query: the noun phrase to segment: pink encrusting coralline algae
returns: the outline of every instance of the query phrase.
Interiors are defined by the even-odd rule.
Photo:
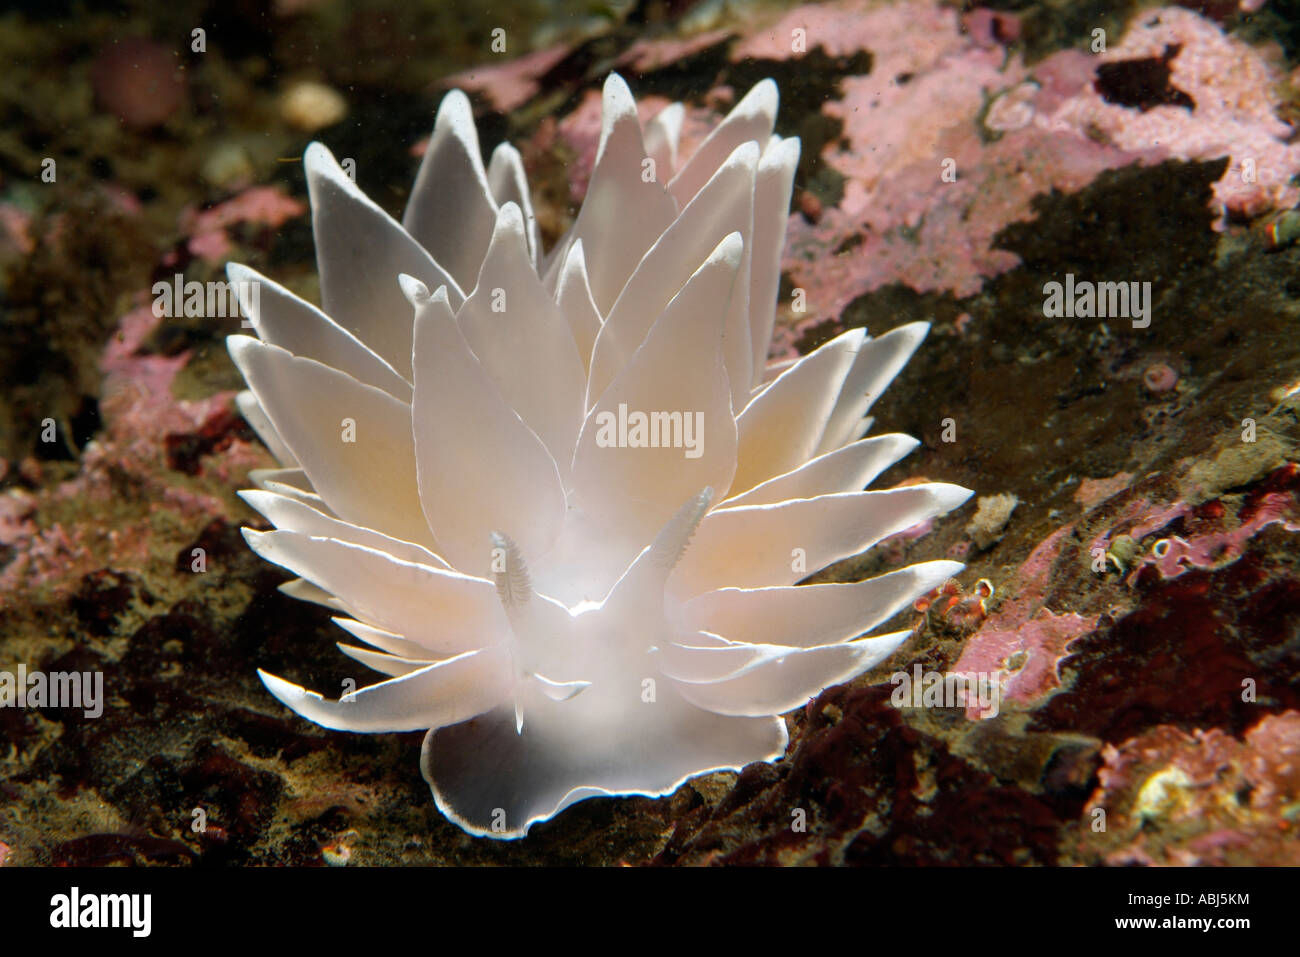
[[[1296,865],[1295,843],[1284,838],[1296,816],[1295,795],[1300,784],[1300,714],[1293,710],[1263,717],[1239,738],[1218,728],[1186,730],[1163,724],[1101,751],[1104,762],[1098,773],[1099,784],[1086,806],[1108,809],[1110,816],[1103,844],[1104,862],[1115,866]],[[1090,827],[1080,845],[1097,853],[1098,832]]]
[[[1216,24],[1187,9],[1168,7],[1141,13],[1130,23],[1121,41],[1099,56],[1103,63],[1164,59],[1169,72],[1168,87],[1190,99],[1192,105],[1161,104],[1143,110],[1109,104],[1095,87],[1086,88],[1051,114],[1051,121],[1081,132],[1095,130],[1121,149],[1154,150],[1177,159],[1202,160],[1231,157],[1228,168],[1214,187],[1215,203],[1224,215],[1256,216],[1275,208],[1287,208],[1300,201],[1300,190],[1290,181],[1300,170],[1300,145],[1289,142],[1294,130],[1276,115],[1282,100],[1280,86],[1287,81],[1277,49],[1257,47],[1222,32]]]
[[[234,247],[227,230],[241,223],[250,223],[274,229],[303,214],[307,209],[301,202],[286,195],[282,188],[273,186],[258,186],[247,189],[219,205],[200,211],[188,207],[181,216],[181,229],[189,236],[187,247],[190,253],[210,263],[222,263],[233,253]]]
[[[83,576],[102,569],[138,569],[144,567],[159,546],[163,512],[187,526],[199,526],[215,518],[230,519],[230,506],[213,495],[177,483],[168,440],[200,434],[235,422],[233,392],[223,391],[200,400],[176,399],[171,389],[176,376],[192,358],[188,351],[172,356],[148,354],[148,339],[162,321],[147,304],[123,315],[99,358],[103,378],[99,408],[105,426],[81,452],[79,472],[69,480],[32,491],[12,487],[0,495],[0,545],[14,547],[17,555],[0,570],[0,600],[36,588],[46,588],[55,596],[73,591]],[[233,427],[203,460],[203,471],[216,481],[228,484],[267,461],[259,446],[235,435]],[[124,486],[143,505],[130,516],[107,524],[96,509],[124,495]],[[46,514],[67,514],[67,502],[96,503],[72,521],[44,521]]]
[[[1296,203],[1300,193],[1289,181],[1300,169],[1300,146],[1288,142],[1292,129],[1278,117],[1286,78],[1276,51],[1226,35],[1212,20],[1175,6],[1136,13],[1120,36],[1081,35],[1073,48],[1053,53],[1031,68],[1010,47],[1020,34],[1014,15],[980,9],[964,14],[938,2],[878,4],[863,0],[800,7],[734,43],[730,58],[794,59],[816,48],[833,57],[871,53],[871,72],[839,81],[840,97],[824,102],[821,112],[843,124],[843,132],[823,149],[823,161],[845,179],[838,203],[808,202],[819,214],[792,216],[784,271],[808,294],[807,311],[785,345],[789,355],[800,328],[838,317],[853,299],[892,283],[965,298],[1020,261],[993,241],[1007,225],[1034,219],[1033,200],[1052,191],[1077,192],[1103,172],[1137,163],[1229,158],[1228,168],[1215,186],[1213,204],[1220,226],[1230,216],[1254,216]],[[1098,69],[1165,58],[1170,89],[1164,103],[1109,103],[1098,87]]]

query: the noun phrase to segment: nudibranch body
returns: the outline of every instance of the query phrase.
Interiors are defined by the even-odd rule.
[[[228,348],[249,385],[239,405],[283,467],[255,474],[245,498],[275,529],[244,532],[256,553],[300,576],[283,590],[337,610],[335,621],[361,643],[339,648],[386,679],[334,701],[263,672],[266,688],[293,711],[328,728],[361,732],[427,730],[420,765],[441,811],[471,834],[513,839],[572,803],[594,795],[665,795],[696,774],[781,758],[788,743],[783,713],[884,660],[909,632],[863,637],[959,570],[957,562],[931,561],[858,583],[797,585],[811,573],[963,503],[969,491],[939,482],[863,491],[918,443],[898,433],[866,438],[871,404],[918,346],[928,327],[911,323],[874,339],[854,328],[795,361],[769,365],[781,255],[800,142],[774,135],[776,84],[761,81],[688,157],[677,155],[683,108],[673,104],[643,126],[625,82],[613,75],[604,88],[602,137],[586,198],[570,231],[544,255],[519,152],[502,144],[484,167],[468,100],[457,91],[444,98],[402,224],[367,198],[319,143],[305,152],[323,302],[320,310],[245,267],[230,265],[230,279],[259,291],[243,303],[258,337],[231,336]]]

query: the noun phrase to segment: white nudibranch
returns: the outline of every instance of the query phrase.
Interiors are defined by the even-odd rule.
[[[230,280],[259,292],[242,303],[258,337],[230,336],[228,349],[249,385],[238,406],[283,467],[254,473],[244,497],[275,529],[244,532],[254,552],[298,576],[283,591],[337,610],[335,621],[361,643],[338,648],[387,679],[332,700],[264,672],[267,690],[296,713],[328,728],[358,732],[427,731],[420,763],[440,811],[471,834],[513,839],[573,803],[596,795],[667,795],[693,775],[781,758],[789,741],[782,714],[877,665],[907,638],[909,631],[863,637],[962,568],[953,561],[924,562],[860,583],[797,585],[807,575],[965,502],[969,490],[937,482],[864,492],[869,483],[918,444],[900,433],[866,437],[869,407],[921,342],[928,324],[907,324],[875,339],[853,328],[794,362],[767,364],[799,140],[773,135],[778,88],[760,81],[689,156],[678,155],[683,106],[672,104],[642,126],[626,83],[612,75],[604,86],[601,140],[585,201],[570,231],[544,254],[519,152],[503,143],[484,166],[468,99],[457,90],[444,97],[402,224],[366,197],[318,142],[304,153],[323,303],[320,310],[244,266],[229,265]]]

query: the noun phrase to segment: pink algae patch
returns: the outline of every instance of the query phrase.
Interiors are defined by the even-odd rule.
[[[1002,630],[986,625],[972,637],[952,670],[956,673],[986,673],[997,671],[1002,674],[1002,699],[1031,707],[1061,687],[1059,666],[1073,641],[1093,630],[1098,616],[1087,617],[1072,613],[1057,615],[1042,607],[1034,617],[1013,630]],[[983,715],[977,705],[967,705],[967,718],[974,720]]]
[[[1208,160],[1230,155],[1230,167],[1215,187],[1215,210],[1251,216],[1294,204],[1300,192],[1288,182],[1300,169],[1300,145],[1287,142],[1292,130],[1276,116],[1283,76],[1273,52],[1225,35],[1216,24],[1188,10],[1169,8],[1135,15],[1121,41],[1099,56],[1072,49],[1056,52],[1031,68],[1004,46],[1019,33],[1014,16],[977,10],[965,16],[933,0],[879,5],[860,0],[797,9],[734,45],[732,57],[794,58],[792,30],[804,30],[805,45],[838,57],[865,50],[873,56],[870,74],[840,80],[841,97],[823,104],[823,113],[842,122],[844,134],[823,150],[824,161],[844,177],[842,201],[814,217],[792,216],[784,271],[810,295],[797,331],[841,316],[848,303],[883,286],[900,282],[917,291],[973,296],[985,281],[1019,265],[1014,253],[994,247],[995,236],[1011,223],[1033,220],[1033,199],[1050,191],[1077,192],[1106,170],[1170,159]],[[1162,56],[1171,44],[1170,84],[1192,97],[1195,106],[1159,105],[1145,109],[1105,101],[1094,85],[1099,65]]]
[[[796,31],[801,31],[805,50],[819,47],[832,57],[842,57],[873,47],[880,40],[878,13],[867,0],[851,0],[851,2],[805,5],[792,10],[772,24],[745,37],[732,50],[732,60],[753,59],[785,60],[800,56],[795,47]],[[916,15],[933,25],[934,8],[916,8]]]
[[[1136,539],[1141,539],[1152,532],[1162,528],[1177,519],[1191,513],[1192,506],[1184,502],[1153,504],[1144,499],[1132,504],[1137,516],[1128,534]]]
[[[1294,491],[1265,493],[1249,517],[1235,526],[1191,533],[1186,537],[1176,535],[1162,541],[1159,548],[1153,546],[1127,580],[1132,584],[1146,566],[1153,566],[1164,579],[1178,577],[1193,568],[1215,568],[1230,564],[1241,557],[1247,542],[1266,527],[1277,523],[1289,531],[1300,531],[1300,505]],[[1170,512],[1175,517],[1186,512]],[[1151,530],[1163,528],[1167,521]]]
[[[708,49],[724,41],[733,34],[728,29],[716,29],[685,38],[640,39],[631,44],[616,62],[617,69],[645,73],[686,58]]]
[[[30,493],[22,489],[7,489],[0,497],[0,545],[12,545],[29,537],[34,533],[35,527],[30,520],[36,509],[35,497]]]
[[[1102,749],[1104,764],[1098,771],[1099,785],[1086,806],[1107,808],[1111,818],[1107,831],[1126,843],[1106,853],[1106,863],[1197,865],[1250,864],[1293,865],[1300,861],[1300,850],[1293,823],[1300,798],[1300,713],[1289,711],[1264,717],[1240,739],[1218,729],[1188,731],[1162,724],[1116,746],[1108,745]],[[1185,835],[1174,840],[1152,840],[1152,824],[1157,831],[1178,824]]]
[[[166,436],[194,433],[229,413],[235,392],[221,391],[200,400],[177,399],[172,395],[172,382],[191,357],[188,351],[172,356],[138,355],[139,348],[162,320],[146,305],[124,315],[101,357],[100,366],[105,375],[101,390],[100,408],[106,422],[107,440],[99,449],[88,449],[84,456],[88,462],[97,462],[96,455],[113,454],[124,467],[145,474],[168,467]],[[227,453],[213,460],[208,472],[222,481],[234,481],[250,468],[262,464],[262,457],[250,443],[235,440]],[[163,494],[177,493],[169,503],[192,515],[211,510],[224,511],[214,498],[192,499],[184,490],[168,488]]]
[[[1109,104],[1095,88],[1087,87],[1055,114],[1055,120],[1076,130],[1094,129],[1120,148],[1137,151],[1157,150],[1171,157],[1198,161],[1231,156],[1229,168],[1215,186],[1215,202],[1221,211],[1256,217],[1270,209],[1292,207],[1300,198],[1300,190],[1290,180],[1300,169],[1300,144],[1289,143],[1293,130],[1275,114],[1283,99],[1278,88],[1284,78],[1279,50],[1256,47],[1224,33],[1214,23],[1187,9],[1167,7],[1137,15],[1120,41],[1098,57],[1108,63],[1168,57],[1169,86],[1191,98],[1195,106],[1157,105],[1143,111]]]
[[[1081,481],[1079,487],[1074,493],[1073,500],[1084,507],[1089,508],[1112,497],[1130,486],[1134,477],[1134,473],[1120,472],[1113,476],[1103,479],[1085,479]]]
[[[211,264],[218,264],[229,259],[233,253],[234,247],[224,229],[216,229],[199,233],[190,238],[187,244],[187,248],[190,253]]]
[[[181,228],[189,235],[188,248],[190,253],[212,264],[222,264],[233,250],[227,231],[229,227],[242,223],[251,223],[274,229],[291,219],[303,215],[306,211],[305,204],[286,195],[280,187],[258,186],[247,189],[236,196],[210,209],[199,211],[189,208],[182,215]]]
[[[188,523],[204,523],[227,512],[225,504],[213,495],[177,485],[168,463],[167,437],[198,432],[211,422],[230,416],[233,393],[225,391],[197,401],[174,399],[171,386],[190,354],[171,356],[141,354],[141,348],[161,321],[146,304],[124,315],[99,358],[103,374],[99,408],[105,424],[100,434],[82,450],[80,471],[73,478],[30,494],[12,490],[0,500],[0,535],[17,553],[0,572],[0,594],[46,586],[59,595],[74,589],[82,576],[103,568],[140,568],[148,562],[158,523],[151,516],[168,511]],[[205,471],[224,483],[232,482],[250,468],[267,463],[257,446],[235,438],[221,454],[208,457]],[[105,521],[96,514],[94,503],[105,503],[121,497],[123,485],[130,488],[131,500],[145,503],[138,518]],[[71,501],[79,504],[76,522],[41,521],[41,512]]]
[[[831,41],[833,51],[845,52],[850,41],[870,49],[874,58],[871,73],[841,80],[842,99],[824,104],[823,113],[843,122],[843,146],[833,142],[824,152],[825,162],[845,177],[843,199],[813,224],[792,216],[785,268],[797,286],[810,290],[809,322],[838,317],[854,298],[897,281],[921,292],[950,292],[960,297],[977,293],[984,281],[1018,265],[1016,255],[993,247],[994,236],[1010,223],[1033,218],[1032,198],[1050,190],[1075,191],[1090,183],[1101,171],[1133,163],[1143,155],[1091,140],[1086,133],[1053,125],[1042,111],[1062,97],[1061,87],[1073,94],[1092,78],[1087,56],[1070,51],[1050,57],[1032,71],[992,39],[1014,33],[1012,17],[999,17],[999,31],[964,31],[957,11],[931,2],[873,7],[852,3],[836,5],[853,23]],[[992,113],[996,130],[985,125],[986,113]],[[809,28],[809,45],[823,35]],[[832,17],[831,7],[816,16]]]
[[[570,46],[558,45],[527,54],[498,65],[476,68],[449,76],[439,84],[446,89],[457,88],[469,92],[481,93],[495,109],[501,112],[509,112],[524,104],[539,92],[541,78],[569,54]]]
[[[192,222],[194,231],[199,232],[226,227],[244,222],[250,222],[275,228],[307,211],[303,203],[286,195],[279,186],[258,186],[247,189],[236,196],[212,208],[195,214]]]
[[[1092,631],[1097,624],[1098,616],[1084,616],[1074,613],[1057,615],[1045,606],[1046,591],[1066,540],[1073,531],[1073,525],[1066,525],[1052,533],[1033,550],[1017,572],[1014,594],[996,610],[967,642],[960,657],[951,671],[964,674],[1001,672],[1001,698],[1024,707],[1033,707],[1060,688],[1059,666],[1074,640]],[[984,716],[977,705],[967,707],[966,716],[972,721]]]
[[[26,255],[35,250],[35,242],[31,235],[31,214],[10,203],[0,203],[0,257],[10,250],[16,253]]]

